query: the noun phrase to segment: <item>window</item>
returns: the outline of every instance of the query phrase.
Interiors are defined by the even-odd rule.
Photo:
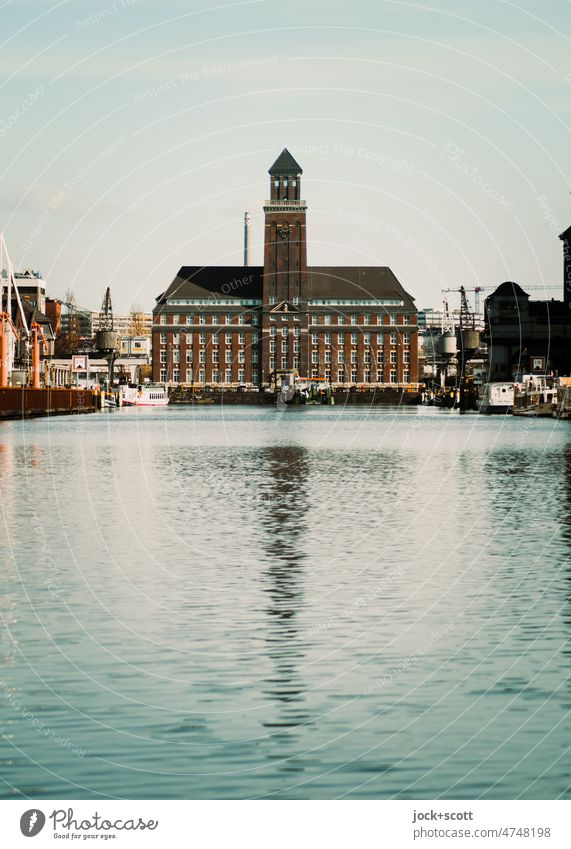
[[[239,369],[238,372],[238,380],[240,383],[244,383],[246,378],[244,369]]]
[[[410,343],[410,333],[404,333],[402,337],[404,346],[405,345],[409,345]]]
[[[338,373],[337,378],[337,382],[339,383],[343,383],[344,378],[344,374],[342,370],[339,370]]]
[[[357,351],[352,351],[351,354],[351,362],[352,364],[356,364],[357,362]]]
[[[202,349],[199,353],[199,362],[201,363],[205,363],[206,361],[206,352],[203,350]]]
[[[199,343],[202,345],[206,344],[206,333],[202,332],[199,335]]]
[[[277,329],[274,325],[270,328],[270,332],[271,336],[275,336],[277,333]]]
[[[328,369],[325,373],[325,380],[329,383],[331,383],[331,371],[329,370]]]
[[[331,345],[332,339],[332,335],[330,332],[326,332],[325,335],[325,344],[327,345]]]
[[[312,378],[316,379],[318,376],[318,370],[316,369],[312,369]]]
[[[192,363],[193,361],[193,351],[187,349],[186,354],[186,362],[188,363]]]
[[[371,362],[371,352],[370,350],[366,350],[364,353],[364,360],[365,364],[370,364]]]
[[[313,351],[312,354],[312,364],[318,364],[318,353],[317,351]]]
[[[366,383],[370,383],[371,381],[371,372],[369,371],[365,371],[364,374],[364,382]]]
[[[365,325],[369,325],[371,322],[371,317],[369,314],[365,314],[363,318],[363,324]]]
[[[224,323],[227,325],[231,324],[231,316],[230,314],[226,314],[224,317]]]
[[[396,383],[396,372],[395,370],[391,370],[390,373],[390,382],[392,383]]]
[[[344,364],[345,360],[344,351],[340,351],[342,350],[338,351],[338,363],[340,364]]]
[[[301,334],[301,328],[297,326],[295,327],[294,328],[294,335],[296,336],[300,336]]]
[[[162,364],[166,364],[167,360],[167,354],[166,350],[161,350],[160,353],[160,363]]]
[[[316,333],[312,333],[311,336],[311,341],[313,345],[317,345],[318,343],[318,334]]]
[[[344,345],[345,338],[345,334],[343,333],[338,333],[337,336],[338,344],[340,345]]]
[[[251,321],[252,325],[258,325],[259,321],[259,319],[258,315],[254,315],[251,317]]]
[[[410,325],[411,321],[410,320],[410,316],[407,315],[403,317],[403,324],[406,325]]]
[[[177,324],[179,323],[179,315],[177,314],[173,314],[172,321],[172,323],[176,325]]]
[[[245,343],[245,334],[244,332],[240,332],[238,335],[238,341],[240,345],[244,345]]]
[[[198,323],[203,326],[206,322],[205,316],[204,314],[200,314],[198,318],[199,319]]]
[[[232,381],[232,370],[230,369],[226,369],[225,374],[225,382],[227,383],[231,383]]]
[[[179,368],[174,368],[173,371],[173,382],[178,383],[180,382],[180,373]]]
[[[392,345],[396,345],[397,343],[397,333],[391,333],[390,336],[390,344]]]
[[[213,352],[212,350],[212,362],[216,364],[219,363],[219,352],[218,350],[214,350]]]
[[[244,314],[240,314],[238,318],[238,322],[240,325],[244,325],[246,323],[245,320],[245,316]]]
[[[356,383],[357,381],[357,372],[356,370],[352,370],[351,373],[351,381],[352,383]]]
[[[288,351],[288,341],[286,340],[285,339],[282,343],[282,353],[287,353]]]
[[[405,370],[403,373],[403,382],[405,383],[409,383],[410,381],[410,372]]]
[[[259,341],[259,336],[258,332],[253,332],[251,335],[252,346],[258,343]]]
[[[381,315],[377,315],[376,317],[377,321],[377,325],[382,325],[383,323],[383,316]]]
[[[180,363],[180,352],[179,350],[175,350],[174,352],[173,350],[173,363]]]
[[[410,364],[410,351],[404,351],[403,358],[404,363],[406,364]]]
[[[329,325],[331,324],[332,315],[325,315],[324,318],[324,324]]]
[[[225,362],[227,363],[231,363],[232,361],[232,353],[230,350],[226,350],[225,353]]]
[[[364,344],[366,345],[370,345],[371,343],[371,333],[369,332],[365,332],[364,335]]]
[[[225,335],[224,333],[225,340],[225,344],[227,345],[231,345],[232,341],[232,334],[228,333],[226,333]]]
[[[173,340],[173,345],[179,345],[180,343],[180,334],[178,333],[173,333],[173,337],[172,342]]]
[[[299,369],[300,365],[300,358],[295,356],[294,355],[293,362],[293,368],[298,369]]]
[[[300,297],[298,296],[294,296],[293,299],[293,303],[296,307],[297,306],[300,304]]]
[[[258,352],[257,350],[253,350],[252,353],[252,363],[258,363]]]
[[[294,340],[293,347],[294,354],[295,353],[299,353],[300,349],[300,341],[298,340]]]
[[[275,305],[276,303],[276,297],[274,296],[270,296],[269,299],[269,304],[271,305]]]
[[[216,370],[212,370],[212,382],[216,383],[220,383],[220,371]]]
[[[269,359],[269,367],[272,372],[275,368],[276,361],[275,356],[271,356]]]
[[[383,352],[382,350],[378,350],[377,353],[377,363],[381,365],[383,364],[384,360]]]
[[[344,324],[344,316],[338,313],[337,320],[338,325]]]
[[[166,344],[167,340],[167,334],[165,333],[161,333],[160,336],[160,343],[162,344]]]
[[[165,325],[167,323],[166,320],[166,315],[162,314],[161,314],[159,318],[159,322],[161,325]]]
[[[238,362],[240,363],[244,363],[245,361],[245,352],[242,350],[241,349],[238,353]]]
[[[284,369],[287,367],[287,359],[286,357],[282,357],[281,360],[281,368]]]
[[[327,350],[325,353],[325,363],[330,364],[332,361],[332,354],[330,350]]]
[[[358,334],[356,333],[352,333],[351,336],[351,343],[352,345],[356,345],[358,341]]]
[[[270,340],[269,347],[270,353],[275,353],[276,351],[276,343],[274,340]]]
[[[396,317],[394,314],[390,314],[390,324],[392,325],[396,325]]]
[[[161,369],[160,372],[160,382],[165,383],[167,378],[166,375],[167,374],[166,369]]]
[[[186,372],[186,382],[188,383],[192,383],[193,381],[193,376],[192,369],[187,369]]]
[[[193,334],[191,333],[187,333],[186,336],[186,341],[187,345],[191,345],[193,341]]]
[[[310,324],[313,325],[314,325],[318,324],[318,317],[315,315],[311,315],[310,318]]]
[[[282,328],[281,333],[284,337],[288,335],[288,330],[287,326],[282,326]]]
[[[392,364],[396,364],[397,362],[397,354],[395,351],[391,351],[390,354],[390,363]]]
[[[258,373],[258,369],[252,369],[252,382],[254,383],[258,383],[259,378]]]
[[[211,314],[210,317],[210,323],[214,325],[220,324],[219,323],[218,316],[214,314]]]

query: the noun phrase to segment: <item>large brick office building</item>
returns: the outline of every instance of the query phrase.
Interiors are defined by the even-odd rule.
[[[301,168],[287,150],[283,151],[269,171],[271,183],[270,199],[265,204],[264,266],[184,266],[166,291],[158,297],[153,316],[153,377],[154,381],[200,385],[215,384],[230,386],[267,384],[275,369],[296,369],[302,378],[321,379],[335,385],[376,384],[413,384],[418,382],[417,311],[411,298],[388,267],[307,267],[306,204],[301,198]]]

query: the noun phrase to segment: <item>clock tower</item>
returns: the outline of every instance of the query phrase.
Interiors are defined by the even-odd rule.
[[[308,377],[308,343],[306,216],[306,203],[301,198],[301,168],[286,148],[269,169],[270,179],[270,199],[264,204],[265,222],[263,289],[263,333],[262,368],[264,381],[275,368],[297,368],[301,377]]]

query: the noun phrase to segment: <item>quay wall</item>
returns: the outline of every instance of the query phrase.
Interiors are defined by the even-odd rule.
[[[169,392],[169,398],[170,404],[232,404],[255,405],[273,405],[275,401],[274,393],[229,390],[211,391],[207,392],[178,387]],[[413,390],[381,388],[354,392],[340,391],[333,391],[332,395],[336,405],[387,405],[416,404],[420,403],[421,397],[419,391]]]
[[[75,389],[53,388],[36,389],[29,387],[9,387],[0,389],[0,419],[29,417],[65,414],[94,412],[97,407],[97,396],[93,391],[85,389]]]

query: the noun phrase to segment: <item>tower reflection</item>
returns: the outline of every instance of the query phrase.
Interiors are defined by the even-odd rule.
[[[303,599],[303,583],[308,531],[307,524],[308,499],[306,488],[308,469],[308,454],[304,448],[296,446],[274,446],[261,451],[265,483],[261,507],[264,552],[268,565],[265,578],[268,601],[266,610],[269,622],[266,643],[275,673],[265,681],[264,694],[275,703],[274,716],[263,723],[276,743],[291,743],[298,735],[295,730],[310,720],[305,704],[305,686],[300,669],[305,653],[297,622]],[[290,759],[279,768],[290,771],[298,771],[304,767]],[[267,758],[283,758],[283,752],[274,751]]]

